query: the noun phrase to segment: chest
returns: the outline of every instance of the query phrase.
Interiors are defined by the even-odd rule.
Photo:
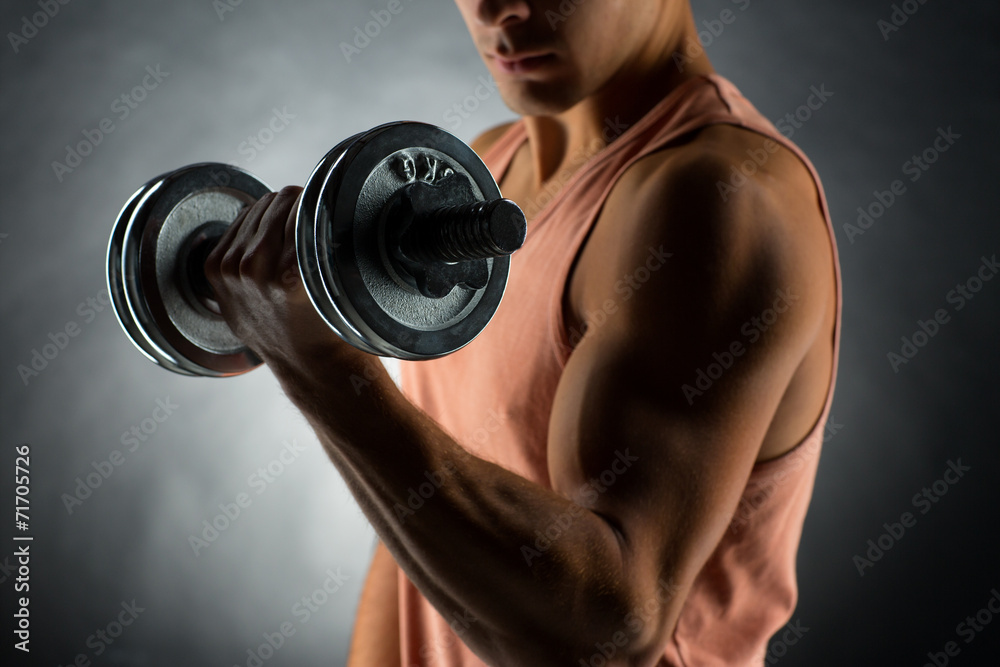
[[[503,196],[516,202],[526,216],[528,237],[536,246],[542,243],[565,245],[570,244],[577,245],[570,218],[575,215],[578,222],[583,223],[582,216],[588,213],[583,210],[572,212],[573,205],[579,203],[578,191],[581,186],[573,180],[582,165],[570,166],[560,170],[547,181],[537,184],[526,145],[515,154],[499,185]],[[589,284],[600,277],[601,253],[585,253],[586,239],[569,268],[562,295],[562,314],[568,330],[582,332],[584,325],[584,298]],[[617,215],[612,209],[609,217],[603,209],[597,214],[593,227],[605,226],[602,220]],[[549,227],[562,226],[562,232]],[[549,218],[558,218],[555,224]]]

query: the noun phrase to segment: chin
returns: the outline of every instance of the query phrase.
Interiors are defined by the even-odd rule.
[[[583,98],[574,86],[554,83],[550,81],[522,81],[499,85],[500,95],[508,107],[516,113],[525,116],[553,116],[563,113],[577,104]]]

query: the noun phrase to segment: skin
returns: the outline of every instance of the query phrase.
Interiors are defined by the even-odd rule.
[[[467,452],[399,391],[376,359],[340,341],[319,318],[301,287],[295,263],[293,229],[300,188],[290,187],[260,200],[237,220],[206,262],[206,272],[231,329],[268,364],[292,401],[303,413],[380,538],[362,596],[348,664],[352,667],[399,665],[397,564],[444,617],[474,615],[461,640],[489,665],[574,665],[622,628],[627,612],[655,597],[659,579],[676,585],[675,593],[607,664],[654,665],[671,635],[691,584],[728,526],[753,465],[786,453],[807,434],[820,414],[832,368],[832,339],[836,300],[832,251],[813,182],[802,162],[782,148],[725,203],[715,187],[763,138],[740,128],[712,125],[631,166],[613,189],[566,287],[564,306],[568,325],[583,329],[586,314],[614,298],[620,309],[605,325],[589,329],[573,352],[558,385],[548,435],[549,489]],[[559,2],[456,0],[470,33],[510,108],[524,115],[528,137],[500,186],[524,210],[551,182],[563,182],[611,117],[632,124],[687,77],[713,71],[703,53],[679,71],[670,56],[696,34],[687,0],[582,1],[553,31],[546,16]],[[800,298],[691,406],[679,389],[733,342],[747,340],[740,327],[770,307],[779,288]],[[641,462],[583,511],[568,498],[626,448]],[[400,524],[393,509],[428,471],[455,470],[422,509]],[[675,253],[631,299],[623,302],[613,286],[645,262],[649,246]],[[532,567],[526,567],[519,550],[558,516],[572,510],[578,518]],[[526,74],[505,73],[492,55],[511,58],[534,52],[552,53],[547,66]],[[482,153],[506,128],[496,128],[472,144]],[[370,382],[356,393],[357,378]]]

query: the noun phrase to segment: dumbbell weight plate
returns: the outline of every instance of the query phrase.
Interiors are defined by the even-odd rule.
[[[116,317],[128,338],[141,353],[153,362],[179,374],[190,375],[198,375],[176,364],[172,357],[168,356],[151,341],[147,333],[136,318],[129,304],[130,298],[135,298],[126,292],[126,284],[131,285],[131,291],[135,292],[135,269],[130,269],[126,277],[123,265],[123,254],[126,243],[126,232],[137,207],[146,194],[159,188],[168,173],[150,180],[136,191],[122,209],[115,223],[107,254],[107,283]]]
[[[362,132],[348,138],[331,149],[315,167],[305,185],[301,195],[296,224],[296,252],[300,275],[307,294],[314,306],[326,322],[342,339],[358,348],[373,354],[381,354],[378,350],[370,345],[349,321],[340,316],[340,312],[330,304],[320,267],[316,235],[315,215],[320,206],[321,194],[327,177],[338,163],[348,147],[366,133]]]
[[[243,373],[261,364],[260,359],[234,336],[223,319],[186,295],[183,274],[178,265],[185,244],[192,232],[208,223],[231,224],[243,207],[251,204],[270,191],[266,184],[247,172],[229,165],[214,163],[203,163],[182,168],[153,180],[138,193],[124,232],[120,234],[117,227],[124,222],[120,215],[109,251],[109,283],[112,293],[119,291],[126,308],[118,311],[125,331],[137,346],[156,362],[170,370],[191,375],[222,377]],[[120,257],[119,269],[113,269],[116,257]]]
[[[125,281],[122,271],[122,250],[124,245],[125,233],[137,204],[148,191],[161,181],[162,176],[151,180],[138,189],[125,204],[117,217],[109,244],[107,256],[107,284],[116,318],[129,339],[143,355],[155,363],[167,366],[168,363],[146,339],[129,311],[128,300],[125,294]],[[190,374],[178,368],[171,367],[175,372]]]
[[[435,126],[411,121],[386,124],[354,137],[334,149],[335,157],[323,161],[308,182],[297,224],[297,248],[301,271],[315,306],[332,327],[352,343],[377,354],[411,360],[432,359],[454,352],[472,341],[490,321],[502,298],[509,269],[509,256],[487,260],[490,275],[485,289],[473,290],[460,285],[441,299],[427,298],[396,280],[385,256],[380,214],[385,203],[403,186],[418,180],[434,184],[449,175],[458,174],[469,179],[477,201],[500,198],[499,188],[484,163],[464,142]],[[303,257],[316,257],[316,265],[302,264]]]

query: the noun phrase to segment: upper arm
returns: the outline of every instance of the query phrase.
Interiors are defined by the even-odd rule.
[[[729,162],[710,156],[646,180],[643,186],[628,194],[630,220],[613,220],[615,239],[604,277],[589,282],[586,312],[603,311],[606,317],[594,321],[570,356],[556,393],[549,433],[549,463],[553,489],[573,498],[590,496],[586,505],[612,525],[620,541],[628,608],[646,603],[662,578],[677,587],[677,594],[638,641],[648,650],[661,648],[672,630],[689,587],[722,536],[736,508],[770,422],[793,373],[817,333],[828,298],[827,284],[815,269],[816,237],[787,235],[787,217],[801,215],[803,207],[791,205],[766,173],[723,202],[715,183],[728,177]],[[790,303],[763,332],[749,324],[775,305],[782,293]],[[693,395],[699,372],[713,364],[711,387]],[[650,249],[673,253],[659,264]]]

